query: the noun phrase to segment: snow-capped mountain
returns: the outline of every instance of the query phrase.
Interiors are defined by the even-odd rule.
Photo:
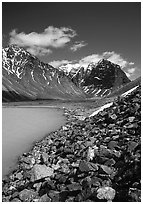
[[[3,77],[2,81],[3,93],[3,100],[6,101],[16,100],[39,99],[82,99],[86,97],[82,90],[75,85],[65,74],[62,70],[56,69],[50,65],[40,62],[38,58],[32,55],[24,49],[19,47],[16,45],[12,45],[7,47],[2,50],[2,69],[3,67],[2,73]]]
[[[130,81],[126,75],[122,70],[120,66],[109,61],[104,59],[103,59],[96,63],[90,63],[86,68],[84,67],[80,67],[78,68],[76,67],[72,69],[68,72],[67,70],[65,73],[66,75],[70,77],[75,84],[79,87],[87,94],[94,96],[107,96],[120,87],[124,86],[125,84],[130,82]],[[63,67],[58,68],[61,70],[62,68]]]
[[[48,64],[43,63],[36,57],[32,55],[24,49],[19,47],[16,45],[12,45],[7,47],[2,50],[2,61],[3,69],[2,73],[3,77],[2,81],[3,95],[3,101],[27,100],[44,99],[65,99],[70,100],[83,99],[96,96],[102,97],[112,95],[110,94],[126,84],[130,81],[126,75],[122,70],[120,66],[103,59],[96,64],[91,62],[87,67],[80,67],[72,65],[61,66],[59,68],[55,68]]]

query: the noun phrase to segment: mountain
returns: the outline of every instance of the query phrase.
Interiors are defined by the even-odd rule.
[[[82,100],[86,98],[102,97],[115,95],[117,90],[122,88],[130,82],[130,81],[119,65],[113,63],[107,60],[103,59],[96,63],[91,63],[86,67],[79,67],[77,63],[75,66],[70,64],[65,66],[61,65],[59,68],[55,68],[48,64],[43,63],[36,57],[32,55],[24,49],[19,47],[16,45],[10,45],[2,50],[2,65],[3,69],[2,73],[3,77],[2,81],[3,95],[3,101],[14,101],[44,99],[50,99],[73,100]]]
[[[19,47],[16,45],[10,45],[2,50],[2,75],[3,101],[15,101],[24,100],[47,99],[65,99],[69,100],[73,99],[76,100],[85,98],[85,95],[82,90],[75,85],[65,74],[62,70],[55,69],[55,68],[48,64],[42,63],[39,59],[32,55],[24,49]]]
[[[107,96],[120,87],[130,82],[130,81],[126,75],[122,70],[120,66],[109,61],[104,59],[103,59],[96,63],[91,63],[86,67],[88,68],[83,67],[77,68],[78,67],[71,69],[68,73],[66,70],[65,74],[70,77],[73,82],[79,87],[87,94],[89,94],[93,96],[99,96],[104,97],[102,96]],[[62,69],[60,68],[59,68],[60,70]]]
[[[130,82],[119,88],[114,91],[109,95],[107,96],[109,97],[120,96],[129,91],[135,88],[136,87],[141,86],[141,77],[140,77],[136,79],[135,80]]]

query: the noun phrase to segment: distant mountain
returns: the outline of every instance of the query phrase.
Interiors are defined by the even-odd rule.
[[[50,99],[65,99],[69,100],[73,99],[76,100],[85,98],[85,95],[82,90],[73,83],[70,78],[68,78],[62,70],[58,70],[48,64],[39,61],[39,59],[32,55],[24,49],[19,47],[16,45],[12,45],[7,47],[2,50],[2,73],[3,77],[2,79],[3,97],[3,101],[17,101],[21,100]]]
[[[91,95],[92,97],[95,96],[99,96],[104,97],[102,96],[107,96],[120,87],[130,82],[130,81],[126,75],[122,70],[120,66],[109,61],[104,59],[103,59],[96,63],[90,63],[87,67],[87,68],[82,67],[78,68],[76,67],[68,70],[70,70],[68,73],[64,68],[65,74],[70,77],[73,82],[87,94]],[[63,67],[59,67],[60,71],[62,68]]]

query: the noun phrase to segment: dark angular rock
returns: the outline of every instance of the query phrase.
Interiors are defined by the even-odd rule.
[[[26,202],[30,202],[36,197],[37,193],[31,190],[25,189],[23,190],[19,193],[19,197],[21,201]]]
[[[13,198],[15,199],[11,200],[11,202],[22,202],[17,198]]]
[[[57,169],[61,172],[67,174],[71,173],[70,172],[69,166],[67,164],[63,164],[60,169]]]
[[[77,191],[82,189],[80,184],[75,182],[74,183],[67,185],[68,190],[71,191]]]
[[[74,197],[69,196],[71,197],[67,198],[65,202],[74,202],[75,197],[73,196]]]
[[[39,183],[35,183],[33,186],[33,188],[35,188],[38,193],[41,187],[42,183],[43,182],[37,182]]]
[[[133,141],[130,141],[128,144],[128,151],[131,152],[138,146],[138,143]]]
[[[111,158],[112,159],[108,159],[104,164],[105,166],[109,166],[109,167],[113,166],[116,162],[115,160]]]
[[[84,200],[83,195],[81,194],[79,194],[75,197],[74,202],[83,202]]]
[[[92,189],[89,187],[82,190],[82,201],[85,201],[92,196]]]
[[[46,195],[48,194],[44,194],[44,195],[39,198],[41,199],[38,199],[38,202],[51,202],[51,199]]]
[[[51,199],[52,202],[59,202],[60,200],[60,192],[58,191],[50,190],[48,194],[48,195]]]
[[[95,176],[91,178],[91,185],[95,187],[100,187],[102,184],[102,179],[99,178]]]
[[[118,151],[114,150],[113,149],[112,154],[118,158],[120,158],[121,154],[121,151]]]
[[[136,188],[130,188],[129,191],[129,196],[131,201],[134,202],[141,202],[141,190],[140,190]]]
[[[19,196],[19,192],[15,191],[17,192],[14,192],[11,196],[11,198],[15,198]]]
[[[108,144],[108,148],[111,149],[116,149],[114,148],[118,147],[118,142],[116,141],[110,141]]]
[[[67,179],[67,176],[63,175],[61,175],[58,180],[59,183],[65,183]]]
[[[9,202],[11,197],[12,196],[4,196],[3,195],[2,202]]]
[[[42,163],[47,164],[49,163],[49,155],[48,154],[44,152],[43,154],[42,152],[41,159]]]
[[[114,171],[114,169],[105,165],[102,165],[100,166],[105,173],[109,175],[111,175]]]
[[[79,165],[79,170],[82,172],[97,171],[98,169],[98,165],[90,162],[85,162],[87,161],[82,160]]]
[[[99,153],[101,157],[103,156],[111,158],[109,157],[112,157],[111,151],[109,149],[108,150],[106,146],[100,145],[100,153]]]
[[[92,181],[90,177],[88,176],[82,180],[82,189],[85,189],[89,187],[90,189],[92,182]]]
[[[65,154],[69,154],[73,153],[73,150],[70,148],[64,148],[64,152]]]

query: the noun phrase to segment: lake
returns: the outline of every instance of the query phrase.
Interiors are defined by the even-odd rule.
[[[64,119],[63,112],[59,109],[48,108],[42,107],[27,107],[29,108],[21,107],[7,107],[9,108],[4,107],[3,109],[2,107],[2,175],[4,176],[8,174],[15,167],[17,160],[18,156],[22,155],[22,153],[29,151],[34,141],[35,142],[43,138],[49,133],[56,130],[62,126],[65,122],[65,117]]]

